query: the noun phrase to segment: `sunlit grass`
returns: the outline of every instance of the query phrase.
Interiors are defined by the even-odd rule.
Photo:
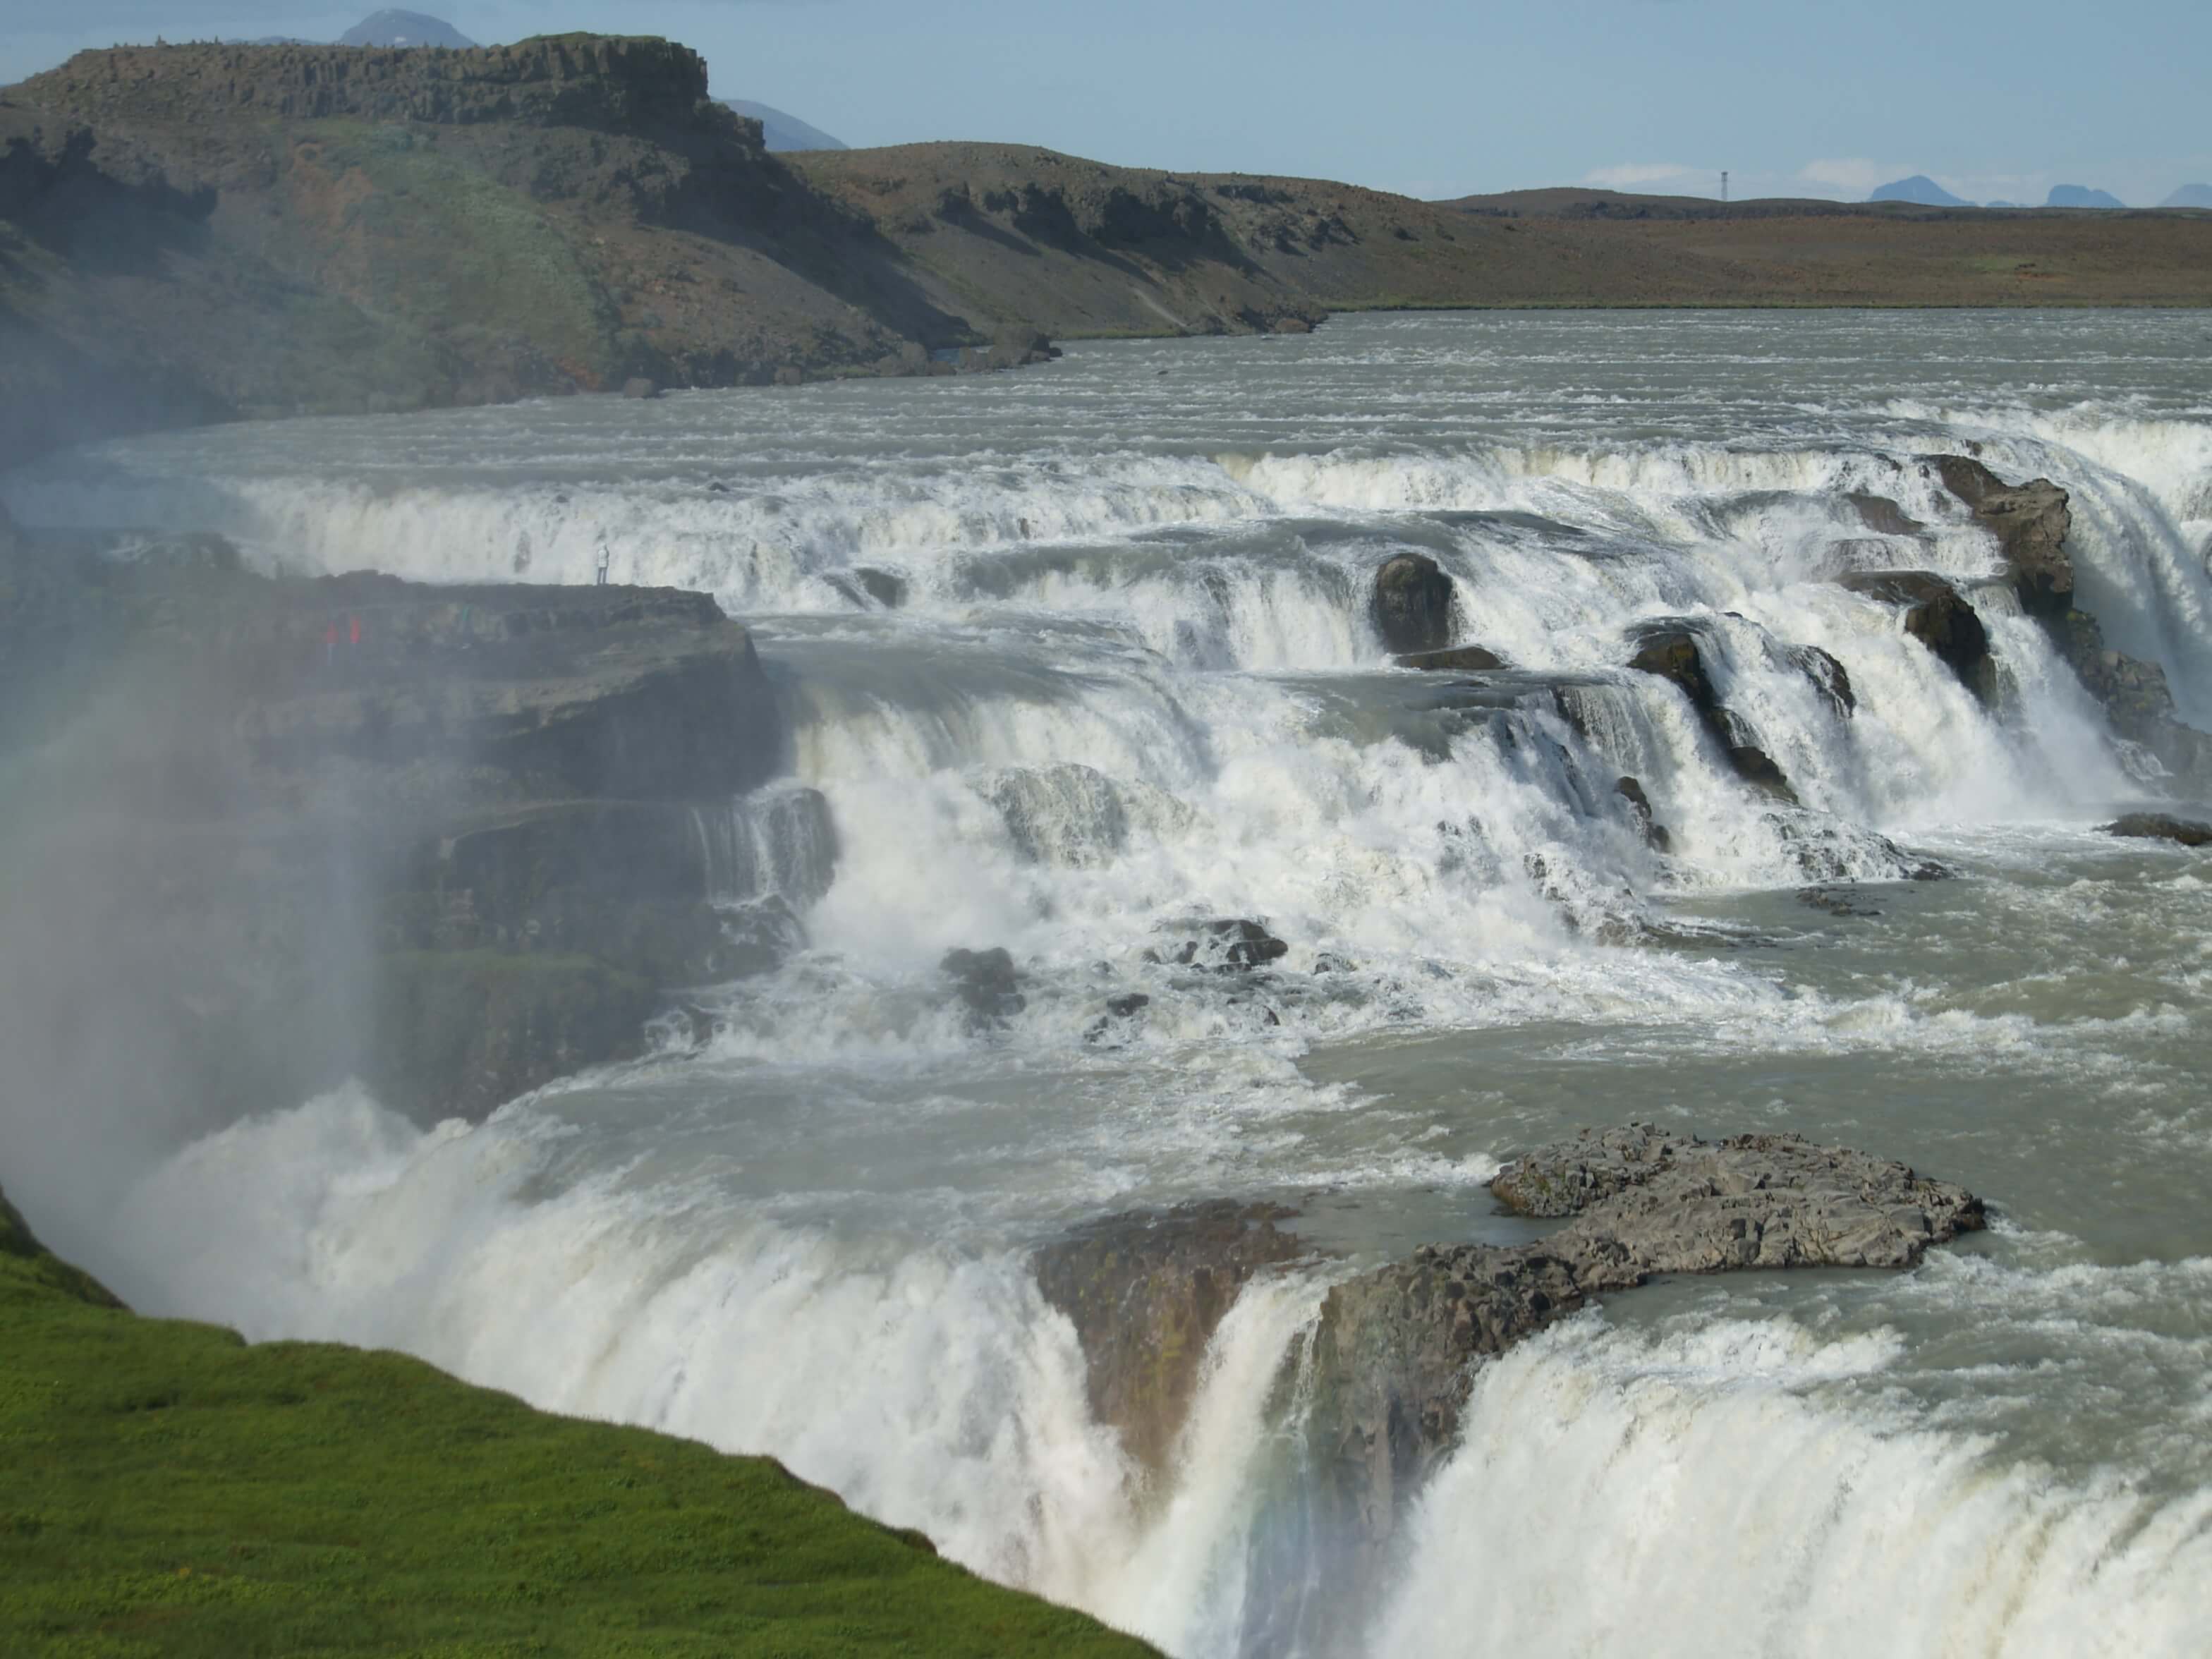
[[[109,1304],[99,1285],[40,1250],[0,1206],[0,1653],[78,1656],[429,1655],[1139,1656],[1151,1650],[1073,1612],[992,1585],[938,1558],[923,1541],[865,1520],[776,1465],[633,1429],[550,1416],[398,1355],[293,1342],[250,1346],[222,1328],[142,1318]]]

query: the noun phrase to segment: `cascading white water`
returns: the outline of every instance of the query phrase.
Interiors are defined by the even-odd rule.
[[[2174,320],[2131,315],[2048,343],[2021,319],[1712,317],[1340,319],[1308,341],[1222,343],[1084,348],[1036,374],[803,392],[566,403],[417,418],[235,428],[105,446],[0,479],[0,496],[29,524],[216,530],[269,568],[380,568],[432,580],[587,580],[604,539],[617,580],[704,586],[749,623],[792,715],[793,776],[695,820],[716,898],[789,917],[791,961],[711,994],[712,1041],[548,1089],[475,1127],[414,1128],[352,1092],[196,1143],[149,1175],[84,1252],[133,1301],[281,1334],[392,1344],[538,1401],[773,1454],[981,1571],[1091,1608],[1193,1659],[1250,1650],[1271,1620],[1249,1551],[1295,1492],[1297,1356],[1332,1274],[1486,1224],[1483,1182],[1513,1147],[1580,1124],[1656,1114],[1711,1133],[1780,1126],[1906,1158],[1987,1192],[2019,1225],[1887,1287],[1810,1280],[1583,1316],[1481,1373],[1454,1455],[1401,1529],[1383,1599],[1353,1621],[1372,1654],[1897,1651],[2021,1655],[2202,1651],[2212,1470],[2175,1453],[2209,1414],[2212,1115],[2202,1103],[2212,874],[2087,831],[2140,785],[2043,631],[1995,586],[1996,548],[1919,458],[1972,447],[2004,477],[2049,475],[2072,492],[2081,593],[2118,647],[2161,661],[2185,717],[2212,700],[2212,424]],[[1288,1200],[1326,1258],[1256,1280],[1220,1326],[1172,1469],[1148,1482],[1087,1407],[1080,1349],[1026,1271],[1030,1248],[1100,1213],[1224,1194]],[[1375,569],[1412,550],[1451,579],[1460,633],[1511,665],[1482,677],[1394,669],[1367,608]],[[1936,570],[1973,597],[2006,690],[1993,709],[1841,573]],[[1790,780],[1795,807],[1747,783],[1678,690],[1626,666],[1636,629],[1692,625],[1718,697]],[[978,1021],[939,970],[948,949],[1006,947],[1022,1006]],[[1259,973],[1207,973],[1176,945],[1222,918],[1259,921],[1288,949]],[[1857,881],[1865,916],[1807,909],[1796,889]],[[1848,710],[1807,665],[1817,648],[1848,673]],[[1651,847],[1620,780],[1634,778],[1668,842]],[[1302,1595],[1340,1595],[1324,1560]],[[1931,856],[1957,878],[1905,883]]]

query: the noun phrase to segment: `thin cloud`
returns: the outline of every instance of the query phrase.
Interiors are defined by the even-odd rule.
[[[1699,171],[1680,164],[1669,163],[1629,163],[1595,169],[1585,175],[1584,183],[1613,190],[1630,191],[1644,185],[1684,179]]]
[[[1864,158],[1821,159],[1810,161],[1800,171],[1799,177],[1808,183],[1856,196],[1864,196],[1880,185],[1916,173],[1911,167],[1881,162]]]

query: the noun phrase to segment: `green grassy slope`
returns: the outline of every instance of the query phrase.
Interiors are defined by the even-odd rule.
[[[767,1460],[737,1458],[650,1432],[550,1416],[398,1355],[289,1342],[252,1346],[219,1328],[141,1318],[117,1307],[95,1283],[45,1253],[0,1200],[0,1653],[76,1656],[505,1655],[1142,1656],[1152,1650],[1079,1614],[991,1584],[936,1557],[926,1542],[866,1521]]]

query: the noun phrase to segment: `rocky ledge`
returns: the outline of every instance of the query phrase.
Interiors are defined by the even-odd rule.
[[[680,1010],[680,990],[768,965],[797,935],[792,908],[825,885],[836,848],[820,797],[787,786],[760,793],[782,764],[785,743],[776,699],[747,631],[700,593],[623,587],[434,587],[368,574],[303,580],[253,574],[219,538],[101,546],[86,538],[22,538],[0,520],[0,765],[15,778],[44,880],[15,888],[36,923],[100,935],[143,968],[125,1000],[106,985],[77,988],[162,1056],[154,1091],[195,1126],[297,1101],[358,1074],[389,1104],[422,1116],[476,1115],[567,1072],[640,1052],[656,1014]]]
[[[1324,1303],[1313,1352],[1316,1403],[1309,1430],[1316,1451],[1336,1473],[1325,1486],[1343,1505],[1334,1522],[1345,1537],[1371,1553],[1390,1534],[1406,1498],[1455,1441],[1474,1363],[1581,1309],[1594,1297],[1639,1285],[1661,1274],[1813,1267],[1896,1269],[1917,1265],[1927,1248],[1984,1225],[1982,1202],[1963,1188],[1923,1177],[1905,1164],[1784,1134],[1747,1134],[1711,1144],[1687,1134],[1636,1124],[1545,1147],[1513,1162],[1495,1178],[1492,1191],[1510,1212],[1568,1223],[1540,1243],[1510,1247],[1442,1244],[1335,1287]]]
[[[2191,848],[2212,847],[2212,823],[2179,818],[2172,815],[2144,812],[2127,815],[2102,827],[2104,833],[2120,838],[2163,840]]]
[[[1310,1475],[1299,1514],[1271,1528],[1251,1564],[1257,1584],[1279,1582],[1297,1626],[1274,1634],[1331,1651],[1312,1621],[1328,1618],[1288,1592],[1313,1561],[1350,1562],[1355,1583],[1370,1585],[1410,1498],[1455,1443],[1476,1366],[1601,1297],[1668,1274],[1805,1267],[1901,1269],[1917,1264],[1928,1249],[1985,1225],[1983,1201],[1962,1188],[1922,1176],[1904,1164],[1776,1133],[1712,1141],[1637,1123],[1548,1146],[1516,1159],[1496,1176],[1491,1190],[1509,1212],[1565,1224],[1537,1242],[1518,1244],[1439,1243],[1336,1284],[1327,1294],[1309,1344],[1293,1352],[1280,1396],[1308,1403],[1285,1426],[1300,1440]],[[1206,1344],[1238,1291],[1251,1277],[1312,1253],[1284,1225],[1291,1211],[1219,1203],[1105,1218],[1040,1250],[1036,1271],[1047,1298],[1069,1316],[1085,1346],[1093,1407],[1149,1468],[1160,1468],[1191,1401]]]

